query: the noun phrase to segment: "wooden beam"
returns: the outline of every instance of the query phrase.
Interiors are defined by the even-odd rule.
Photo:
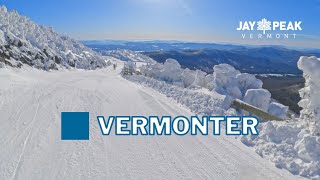
[[[245,110],[245,111],[249,112],[249,113],[259,117],[266,121],[270,121],[274,120],[279,121],[283,121],[283,119],[270,114],[256,107],[242,101],[238,99],[237,99],[233,101],[232,106],[236,108]]]

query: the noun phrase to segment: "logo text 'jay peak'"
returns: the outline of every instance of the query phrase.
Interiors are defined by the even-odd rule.
[[[263,20],[257,21],[239,21],[238,27],[235,30],[245,32],[250,31],[254,31],[254,32],[258,31],[260,33],[242,33],[241,37],[244,39],[295,39],[297,35],[297,31],[302,31],[302,21],[270,21],[265,18],[261,19]]]

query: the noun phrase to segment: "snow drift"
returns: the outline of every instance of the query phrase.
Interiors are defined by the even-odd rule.
[[[271,114],[288,120],[283,122],[275,121],[259,123],[259,136],[244,136],[239,139],[248,146],[254,147],[255,151],[262,157],[268,159],[274,163],[276,167],[287,170],[293,174],[313,179],[320,179],[320,137],[318,136],[319,128],[319,101],[320,90],[319,83],[320,75],[319,71],[320,67],[320,60],[314,57],[301,57],[298,63],[298,67],[303,71],[306,79],[306,87],[299,92],[302,98],[300,104],[303,108],[300,118],[290,119],[286,117],[288,107],[276,102],[271,102],[271,94],[266,90],[261,88],[263,83],[252,75],[239,72],[229,65],[225,64],[218,65],[214,67],[214,73],[208,75],[203,72],[186,69],[182,69],[176,61],[172,59],[167,60],[164,64],[157,63],[144,65],[140,68],[142,75],[136,75],[125,77],[130,80],[141,83],[146,86],[151,87],[191,109],[194,113],[201,114],[212,114],[237,115],[248,114],[245,112],[237,111],[229,106],[230,99],[238,98],[250,104],[258,107]]]
[[[143,65],[139,70],[142,75],[147,77],[183,88],[192,89],[204,89],[211,94],[219,94],[225,96],[225,102],[223,106],[224,107],[230,108],[232,100],[237,99],[243,100],[245,102],[261,109],[266,112],[270,111],[274,115],[285,119],[288,109],[286,106],[279,104],[271,103],[271,95],[268,90],[262,89],[262,82],[253,75],[245,73],[241,73],[229,64],[223,64],[217,65],[213,67],[213,74],[207,74],[200,70],[182,69],[179,63],[173,59],[167,59],[163,64],[155,62]],[[125,67],[129,68],[130,61],[128,61],[125,66]],[[141,77],[141,81],[146,81],[146,77]],[[242,114],[249,114],[246,112],[242,112]],[[136,67],[132,67],[134,72]],[[134,80],[138,80],[136,76]]]
[[[261,123],[259,129],[259,136],[249,136],[241,138],[242,142],[255,148],[257,153],[263,157],[267,158],[274,162],[278,168],[285,168],[293,174],[299,175],[313,179],[320,179],[320,146],[319,127],[320,91],[320,75],[319,71],[320,67],[320,59],[315,57],[301,57],[298,63],[298,68],[303,71],[304,78],[306,79],[305,87],[299,91],[302,99],[299,104],[303,109],[300,118],[292,119],[288,122],[271,122]],[[278,112],[273,109],[274,106],[278,106],[278,108],[285,108],[278,104],[273,104],[269,106],[269,112],[277,114]]]
[[[59,67],[87,69],[93,69],[106,66],[107,64],[104,57],[67,36],[56,33],[53,29],[36,24],[24,16],[20,16],[16,11],[9,12],[5,6],[1,6],[0,11],[0,66],[4,66],[4,64],[16,67],[21,67],[24,63],[36,68],[48,70],[51,69],[58,69]]]
[[[219,115],[223,114],[228,115],[236,115],[235,109],[229,109],[229,103],[226,99],[226,97],[217,93],[210,93],[210,94],[200,91],[196,89],[188,89],[170,84],[163,81],[159,81],[155,79],[143,76],[137,75],[132,75],[132,76],[125,77],[131,81],[137,82],[145,86],[150,87],[156,90],[179,103],[187,107],[192,110],[195,114],[204,115]]]

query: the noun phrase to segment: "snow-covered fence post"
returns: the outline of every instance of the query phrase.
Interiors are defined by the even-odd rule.
[[[299,59],[298,64],[298,68],[303,71],[303,75],[305,79],[305,87],[300,90],[299,92],[302,99],[299,103],[299,106],[303,108],[300,114],[300,118],[305,120],[309,124],[310,130],[313,135],[317,135],[320,136],[320,70],[319,72],[320,66],[320,59],[313,56],[311,57],[305,57],[303,56]]]
[[[238,99],[235,99],[232,104],[233,107],[244,110],[250,113],[263,119],[264,120],[269,121],[274,120],[280,121],[284,120],[280,118],[272,115],[264,111],[263,110],[249,104],[242,101]]]

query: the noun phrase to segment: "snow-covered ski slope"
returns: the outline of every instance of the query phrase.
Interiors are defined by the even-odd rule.
[[[294,179],[300,177],[291,175],[288,171],[277,169],[271,162],[258,156],[254,151],[233,137],[227,136],[175,136],[102,136],[95,116],[100,115],[108,116],[113,115],[156,115],[160,116],[167,115],[175,116],[180,115],[189,116],[193,115],[189,110],[155,91],[126,80],[119,75],[120,67],[115,71],[109,68],[92,71],[84,71],[48,72],[31,69],[27,70],[19,69],[0,69],[0,179],[30,179],[34,180],[53,179],[184,179],[188,178],[197,179]],[[60,135],[60,115],[61,111],[90,111],[90,141],[62,141]]]

